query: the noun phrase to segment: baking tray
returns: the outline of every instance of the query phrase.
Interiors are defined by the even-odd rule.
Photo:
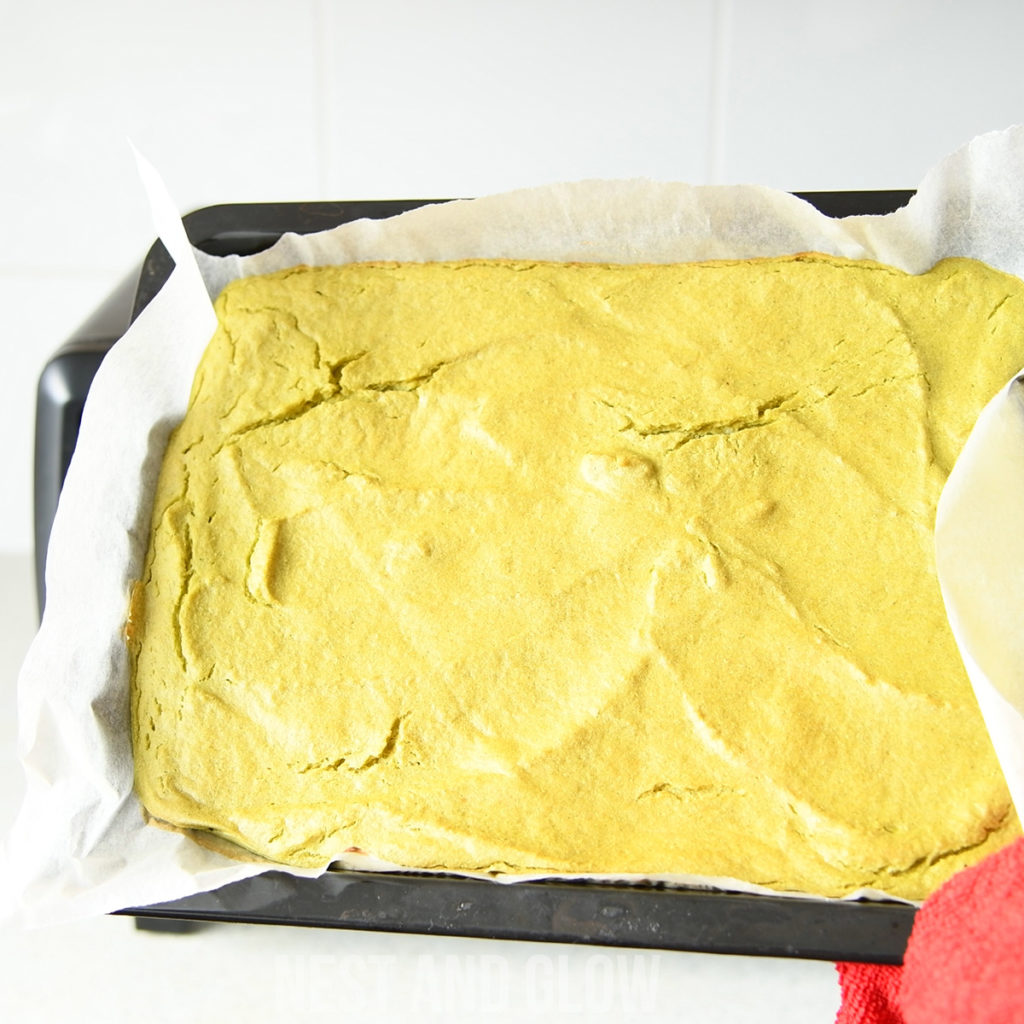
[[[637,885],[558,881],[507,884],[442,875],[332,871],[317,879],[299,878],[277,870],[176,901],[118,911],[156,925],[187,927],[189,922],[235,922],[372,930],[816,959],[901,963],[915,914],[914,907],[894,902],[814,900]],[[43,584],[44,552],[57,496],[76,441],[82,404],[102,356],[162,286],[174,264],[159,241],[150,250],[138,272],[52,358],[41,375],[37,405],[36,478],[37,570],[40,606],[45,600]],[[192,244],[213,255],[249,254],[267,247],[288,230],[305,234],[361,218],[385,218],[437,200],[218,205],[197,210],[183,218]],[[795,193],[829,216],[890,213],[910,200],[911,190]]]

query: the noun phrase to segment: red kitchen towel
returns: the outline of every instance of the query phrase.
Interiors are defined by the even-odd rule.
[[[853,963],[837,963],[842,1002],[835,1024],[1024,1024],[1024,839],[1019,839],[973,867],[957,873],[924,903],[915,920],[902,967]]]

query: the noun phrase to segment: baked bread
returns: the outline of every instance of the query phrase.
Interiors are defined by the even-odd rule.
[[[220,325],[197,371],[188,414],[169,442],[155,499],[148,564],[131,603],[132,723],[137,792],[150,815],[180,828],[208,830],[276,863],[321,866],[354,849],[408,868],[504,873],[692,875],[836,897],[867,888],[919,900],[955,870],[1020,834],[1010,799],[947,624],[933,566],[933,519],[940,488],[981,407],[1024,363],[1024,283],[971,260],[948,260],[917,277],[874,263],[806,254],[778,259],[642,266],[479,261],[300,268],[232,283],[216,301]]]

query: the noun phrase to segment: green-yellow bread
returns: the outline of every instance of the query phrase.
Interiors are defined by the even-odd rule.
[[[1019,826],[945,617],[933,566],[933,515],[942,484],[981,407],[1024,363],[1024,283],[969,260],[949,260],[917,277],[874,263],[810,255],[767,260],[640,266],[480,261],[300,268],[232,283],[217,301],[220,326],[198,370],[188,413],[169,443],[156,495],[149,555],[129,621],[136,788],[149,814],[174,826],[210,831],[276,863],[321,866],[354,849],[406,867],[511,873],[698,875],[836,897],[865,887],[920,900],[954,871],[1019,835]]]

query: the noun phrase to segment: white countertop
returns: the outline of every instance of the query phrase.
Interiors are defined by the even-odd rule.
[[[33,931],[0,924],[0,957],[6,981],[0,988],[0,1017],[21,1021],[138,1022],[142,1006],[145,1021],[210,1021],[226,1017],[293,1024],[360,1017],[378,1024],[401,1021],[492,1022],[599,1020],[699,1021],[703,1024],[831,1024],[839,1004],[834,966],[819,962],[550,944],[253,925],[209,925],[181,935],[136,930],[132,919],[112,916]],[[0,682],[3,704],[0,720],[0,831],[5,834],[20,803],[23,782],[15,754],[16,674],[35,629],[35,597],[31,557],[0,555]],[[114,973],[120,979],[116,988],[96,982]]]

